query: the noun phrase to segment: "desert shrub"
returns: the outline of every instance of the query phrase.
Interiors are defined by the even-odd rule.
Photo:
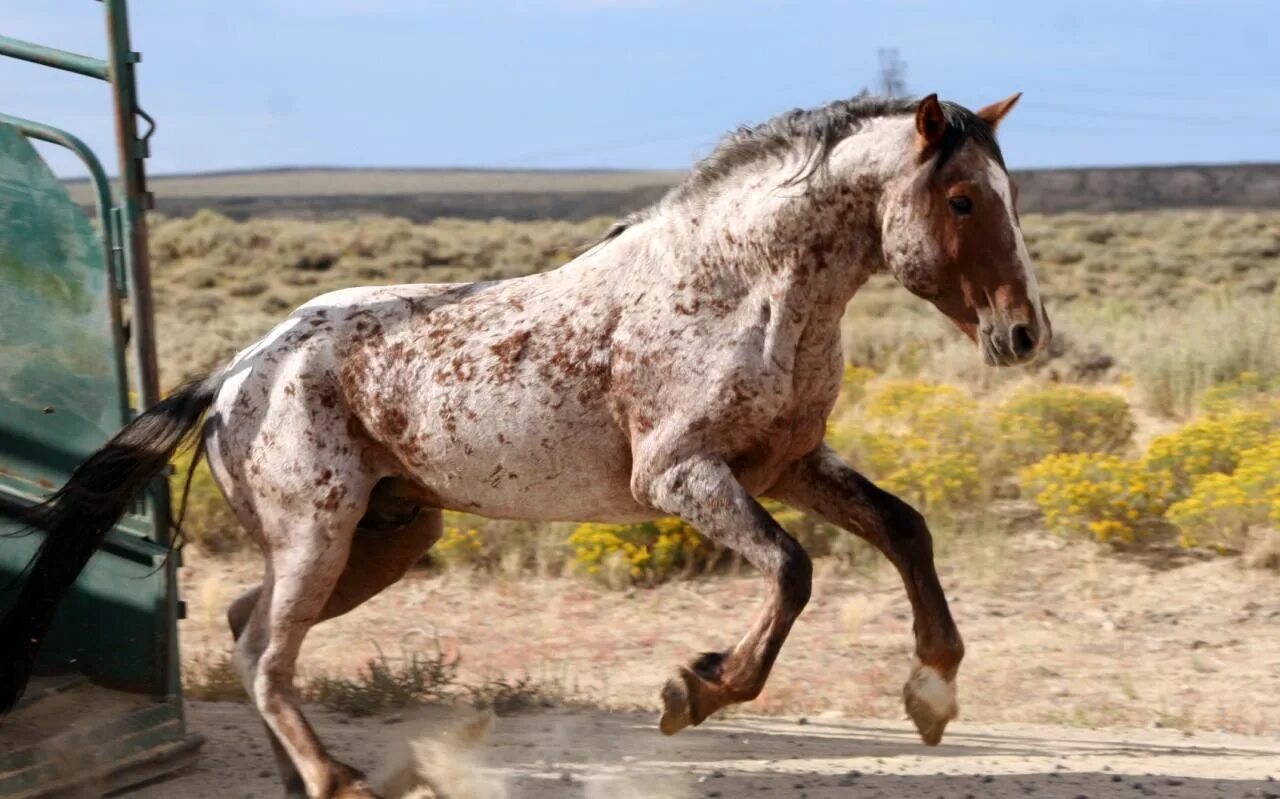
[[[1240,453],[1238,464],[1231,473],[1213,473],[1204,475],[1196,480],[1189,495],[1168,509],[1168,520],[1179,527],[1183,546],[1206,545],[1238,551],[1243,548],[1250,527],[1268,523],[1280,525],[1280,437],[1274,437],[1264,443]]]
[[[1129,449],[1135,425],[1127,402],[1122,397],[1107,391],[1063,385],[1020,391],[996,410],[996,422],[1003,450],[1001,459],[1014,468],[1034,463],[1051,454],[1097,452],[1119,454]]]
[[[855,535],[820,519],[770,499],[760,501],[764,508],[792,537],[796,539],[810,556],[817,558],[832,558],[844,564],[852,563],[868,552],[867,545]]]
[[[1166,416],[1187,416],[1195,410],[1197,398],[1214,386],[1239,380],[1246,372],[1266,381],[1280,378],[1280,326],[1275,322],[1280,316],[1274,299],[1246,299],[1237,297],[1230,302],[1201,302],[1191,308],[1159,315],[1151,319],[1136,335],[1132,356],[1135,376],[1145,404],[1153,412]]]
[[[841,441],[846,454],[887,488],[924,510],[950,512],[972,505],[986,490],[979,454],[989,434],[981,407],[957,387],[916,380],[891,380],[868,388],[859,430],[838,430],[834,440]]]
[[[234,667],[232,656],[225,652],[217,655],[209,654],[202,657],[184,659],[182,682],[184,696],[188,699],[213,702],[246,702],[249,698],[244,689],[243,684]]]
[[[568,561],[570,551],[567,540],[571,526],[561,524],[543,524],[505,520],[494,520],[457,512],[445,512],[444,517],[444,530],[440,539],[427,554],[430,560],[446,567],[465,568],[515,575],[529,573],[543,575],[561,573]]]
[[[1190,492],[1196,480],[1214,473],[1228,474],[1234,471],[1242,454],[1264,443],[1273,427],[1273,419],[1267,414],[1259,411],[1238,410],[1198,419],[1152,441],[1144,460],[1144,466],[1148,471],[1168,473],[1171,479],[1171,490],[1175,500],[1185,498]]]
[[[451,692],[457,675],[458,657],[445,652],[439,645],[433,653],[406,652],[399,658],[390,658],[381,652],[363,666],[354,678],[322,675],[311,680],[306,687],[306,698],[352,716],[366,716],[392,709],[403,708],[446,697]]]
[[[251,279],[250,280],[238,281],[229,286],[227,290],[228,294],[233,297],[254,297],[263,294],[268,290],[269,286],[264,280]]]
[[[228,553],[243,548],[250,540],[224,498],[212,475],[206,460],[201,459],[191,476],[190,488],[184,508],[180,507],[193,453],[191,448],[178,452],[173,461],[173,474],[170,479],[170,490],[174,505],[175,518],[180,518],[180,528],[183,538],[203,551],[212,554]]]
[[[462,686],[463,692],[472,705],[481,709],[488,709],[498,716],[510,715],[534,708],[545,708],[561,706],[596,706],[600,701],[575,685],[554,679],[536,678],[526,674],[516,677],[492,677],[479,684]]]
[[[884,381],[868,393],[866,400],[867,415],[874,419],[897,423],[914,424],[930,412],[942,408],[958,405],[965,405],[971,402],[958,387],[912,379]]]
[[[1199,398],[1200,409],[1207,415],[1224,415],[1240,409],[1268,410],[1275,412],[1277,404],[1277,394],[1280,394],[1280,376],[1265,377],[1256,372],[1244,372],[1234,379],[1209,388]]]
[[[921,511],[940,510],[957,510],[971,505],[981,497],[984,487],[977,455],[971,452],[938,451],[911,458],[898,468],[886,474],[879,482],[883,487],[917,506]]]
[[[868,383],[876,377],[876,372],[869,368],[846,364],[843,371],[840,395],[841,402],[852,404],[861,401],[866,395]]]
[[[630,584],[656,584],[681,574],[691,574],[705,569],[715,554],[715,548],[689,525],[678,518],[668,517],[656,521],[633,524],[612,524],[590,523],[579,525],[569,538],[575,568],[614,587]]]
[[[1150,471],[1139,461],[1104,453],[1069,453],[1051,455],[1020,472],[1020,480],[1042,511],[1047,525],[1053,531],[1066,534],[1088,533],[1100,541],[1136,541],[1150,522],[1159,522],[1167,508],[1172,485],[1172,476],[1166,471]]]
[[[461,528],[457,527],[445,527],[440,539],[432,548],[432,555],[447,565],[455,566],[462,565],[482,567],[492,565],[497,553],[493,551],[476,527]]]

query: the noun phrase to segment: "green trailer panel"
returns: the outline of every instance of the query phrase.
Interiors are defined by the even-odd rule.
[[[141,57],[130,49],[124,0],[104,0],[110,57],[102,61],[0,36],[0,54],[108,81],[113,98],[123,189],[115,198],[98,158],[75,136],[49,126],[0,113],[0,615],[12,605],[26,567],[42,540],[42,531],[24,529],[18,520],[23,509],[48,497],[68,480],[75,468],[133,418],[132,405],[145,407],[158,401],[146,241],[145,140],[137,136],[133,67]],[[38,657],[37,674],[18,709],[0,719],[0,798],[34,799],[86,781],[109,791],[162,775],[188,760],[202,738],[185,732],[177,651],[177,555],[169,552],[168,491],[165,476],[153,482],[95,553],[61,605]],[[35,139],[74,151],[86,165],[95,190],[97,212],[92,219],[73,201],[33,145]],[[71,745],[81,764],[70,772],[62,755]]]
[[[114,310],[118,305],[112,272],[99,235],[20,129],[0,122],[0,320],[0,477],[13,491],[39,495],[65,482],[76,465],[99,447],[128,420],[124,367]]]

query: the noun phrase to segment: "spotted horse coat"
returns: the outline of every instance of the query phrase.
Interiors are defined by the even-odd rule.
[[[732,649],[702,655],[677,669],[661,690],[661,731],[671,734],[759,694],[789,630],[810,596],[811,560],[757,501],[768,495],[870,540],[899,568],[915,615],[916,656],[902,694],[925,743],[936,744],[957,711],[955,680],[964,649],[934,569],[930,533],[921,515],[847,466],[821,439],[842,380],[841,319],[854,292],[876,271],[890,271],[907,289],[931,302],[976,342],[987,364],[1023,363],[1045,346],[1051,333],[1016,217],[1015,191],[992,133],[1016,96],[975,113],[930,96],[920,101],[851,100],[788,115],[732,134],[660,203],[615,225],[603,241],[555,271],[498,282],[353,288],[316,297],[187,396],[209,404],[202,441],[217,483],[266,556],[263,583],[234,602],[228,615],[236,641],[234,663],[270,732],[291,796],[373,796],[359,772],[330,758],[302,715],[292,686],[297,655],[310,626],[351,609],[396,580],[440,537],[442,509],[520,520],[636,521],[674,514],[753,564],[767,581],[766,602],[748,631]]]

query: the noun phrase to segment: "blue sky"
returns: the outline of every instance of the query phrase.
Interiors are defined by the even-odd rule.
[[[976,107],[1021,89],[1026,95],[1001,132],[1008,162],[1018,167],[1280,160],[1280,2],[1112,0],[1108,2],[866,2],[719,0],[216,0],[134,0],[131,6],[144,107],[160,120],[151,163],[153,173],[288,165],[683,168],[707,152],[724,130],[786,110],[851,95],[875,80],[879,47],[896,47],[907,66],[906,87]],[[0,110],[65,126],[111,157],[110,130],[103,85],[21,63],[0,63]],[[97,55],[103,52],[101,6],[91,0],[0,0],[0,33]],[[71,175],[70,161],[58,159],[58,170]]]

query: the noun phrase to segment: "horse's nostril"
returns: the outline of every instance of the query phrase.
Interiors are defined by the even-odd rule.
[[[1026,357],[1034,351],[1036,344],[1036,337],[1030,325],[1019,323],[1011,326],[1010,333],[1011,344],[1015,355],[1020,358]]]

